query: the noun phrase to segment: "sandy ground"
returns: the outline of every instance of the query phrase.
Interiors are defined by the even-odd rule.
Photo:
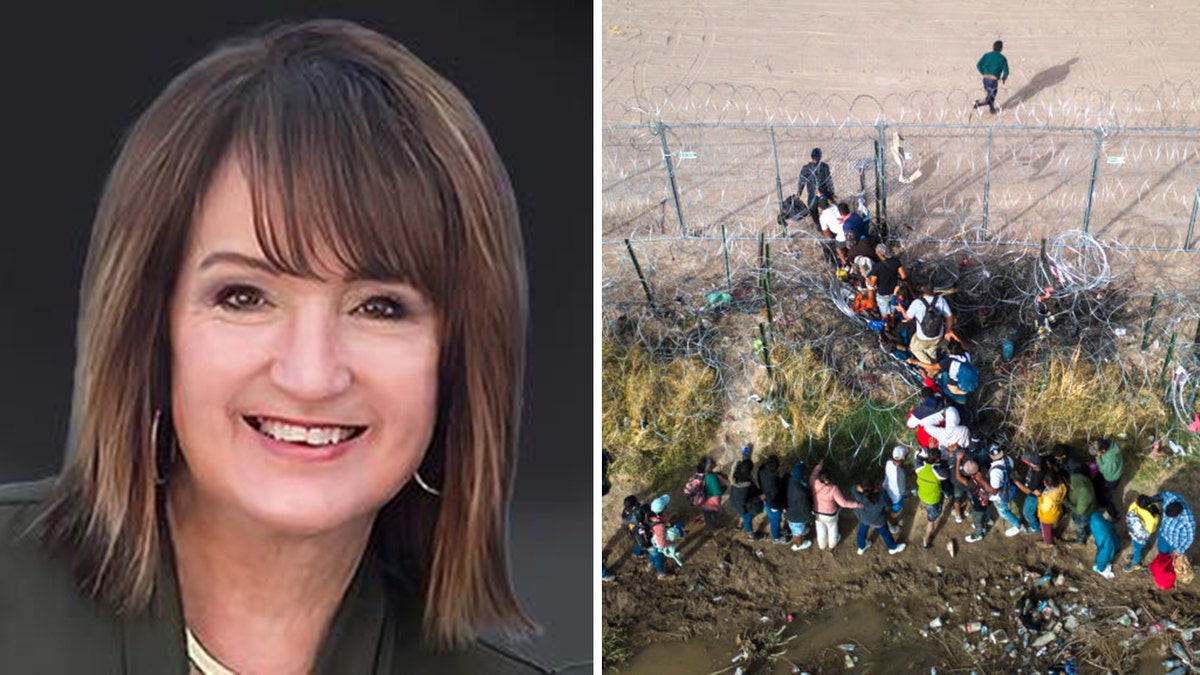
[[[877,96],[921,90],[982,89],[974,65],[995,39],[1003,40],[1012,75],[998,97],[1001,102],[1032,82],[1040,88],[1062,85],[1108,91],[1200,80],[1200,50],[1195,47],[1200,8],[1194,0],[1151,0],[1096,2],[1089,0],[1032,0],[985,3],[922,2],[918,0],[812,0],[791,5],[766,0],[648,1],[608,0],[602,8],[602,99],[623,101],[650,87],[701,82],[724,83],[788,91]]]

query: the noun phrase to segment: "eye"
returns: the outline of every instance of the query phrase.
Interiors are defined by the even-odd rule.
[[[231,285],[222,288],[217,294],[215,300],[216,305],[227,310],[241,312],[250,311],[264,306],[266,302],[263,293],[260,289],[246,285]]]
[[[368,318],[389,321],[398,321],[407,317],[409,313],[405,305],[399,300],[386,296],[373,296],[362,303],[354,310],[354,314],[359,314]]]

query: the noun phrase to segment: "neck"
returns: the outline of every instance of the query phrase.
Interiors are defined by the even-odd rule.
[[[373,518],[357,520],[328,533],[281,533],[204,498],[186,472],[174,477],[169,494],[168,510],[182,606],[187,625],[209,653],[234,672],[306,673],[312,670],[322,640],[364,553]]]

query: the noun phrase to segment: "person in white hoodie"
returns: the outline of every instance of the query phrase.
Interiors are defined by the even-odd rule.
[[[899,534],[901,523],[900,517],[907,488],[906,476],[903,465],[908,453],[908,447],[898,445],[894,447],[891,460],[885,463],[885,477],[883,487],[891,505],[888,515],[889,527],[891,534]]]

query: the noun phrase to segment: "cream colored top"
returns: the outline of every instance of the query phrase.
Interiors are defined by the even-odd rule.
[[[187,651],[189,662],[189,675],[237,675],[232,671],[224,666],[207,652],[189,628],[185,627]]]

